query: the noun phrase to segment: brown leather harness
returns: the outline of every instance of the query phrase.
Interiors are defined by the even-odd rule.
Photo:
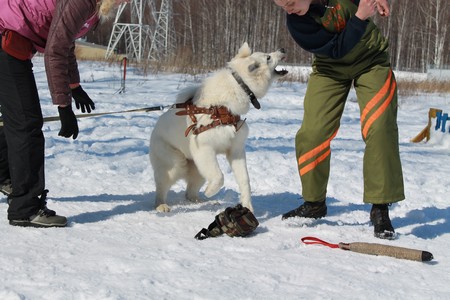
[[[221,125],[234,125],[237,132],[245,120],[245,118],[239,127],[238,123],[241,119],[239,115],[234,115],[229,111],[227,107],[221,106],[213,106],[209,108],[201,107],[196,107],[193,103],[191,98],[184,103],[179,103],[172,106],[174,108],[183,108],[184,110],[175,113],[176,115],[181,116],[189,115],[193,124],[188,127],[185,132],[185,136],[188,136],[191,130],[195,136],[205,131]],[[260,109],[261,107],[255,95],[252,91],[239,75],[235,71],[231,70],[231,74],[236,81],[248,96],[251,103],[256,109]],[[194,114],[207,114],[211,115],[212,122],[210,124],[197,127],[197,119]]]
[[[229,111],[227,107],[221,106],[213,106],[209,108],[203,107],[199,107],[193,104],[191,99],[190,99],[184,103],[179,103],[172,106],[175,108],[182,108],[183,110],[176,112],[176,115],[181,116],[188,115],[193,123],[193,124],[188,127],[185,132],[186,137],[192,131],[193,135],[197,135],[205,131],[221,125],[235,125],[236,131],[239,130],[238,123],[241,119],[239,115],[234,115]],[[196,114],[209,114],[212,120],[210,124],[197,127],[197,121]]]

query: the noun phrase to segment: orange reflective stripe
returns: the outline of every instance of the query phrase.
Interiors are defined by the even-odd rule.
[[[328,139],[320,145],[301,156],[299,158],[298,163],[299,165],[310,159],[326,148],[330,146],[330,144],[331,140],[335,137],[338,131],[337,129],[334,134]]]
[[[390,92],[388,97],[385,101],[373,115],[369,118],[364,127],[363,132],[363,137],[366,138],[369,129],[372,124],[379,118],[381,114],[383,114],[391,102],[393,98],[396,86],[396,82],[394,81],[393,85],[391,87]]]
[[[387,79],[385,83],[378,93],[370,100],[364,109],[361,115],[360,121],[361,123],[362,124],[367,116],[371,109],[375,107],[375,106],[388,92],[392,77],[392,70],[391,70]]]
[[[300,175],[303,175],[315,168],[315,167],[327,157],[330,155],[331,151],[331,149],[328,149],[328,150],[311,163],[300,169]]]
[[[298,162],[299,167],[302,163],[303,163],[317,155],[325,149],[330,147],[331,140],[337,135],[338,130],[336,130],[333,134],[333,135],[320,145],[310,151],[299,157]],[[316,159],[304,167],[300,169],[300,174],[302,175],[308,172],[313,169],[322,161],[328,156],[330,155],[331,151],[329,148],[325,153],[321,155]]]

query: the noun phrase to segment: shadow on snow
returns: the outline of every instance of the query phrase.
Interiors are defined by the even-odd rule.
[[[146,211],[155,216],[174,217],[181,213],[194,213],[200,211],[210,211],[214,213],[218,213],[227,207],[237,205],[239,197],[237,192],[230,190],[223,190],[212,199],[193,203],[184,199],[184,192],[177,192],[169,191],[168,202],[172,210],[168,213],[159,213],[154,210],[154,192],[148,194],[134,195],[108,195],[82,196],[70,198],[61,198],[57,201],[70,202],[118,202],[119,204],[111,209],[82,213],[69,218],[69,222],[81,224],[100,222],[118,215],[129,214]],[[429,207],[421,209],[413,210],[403,217],[390,216],[395,229],[417,224],[408,234],[425,239],[432,239],[450,232],[450,225],[448,217],[450,213],[450,207],[444,208]],[[253,196],[253,203],[256,216],[261,223],[274,218],[281,219],[282,214],[299,206],[303,201],[299,195],[291,193],[280,193],[268,195]],[[298,226],[315,226],[319,224],[334,226],[362,226],[357,222],[345,222],[345,220],[332,220],[328,218],[357,211],[367,211],[367,222],[362,224],[370,224],[369,217],[370,205],[365,204],[333,205],[340,201],[334,198],[327,198],[328,212],[327,217],[311,222],[298,223]],[[302,219],[293,219],[297,221]],[[124,204],[121,202],[129,202]]]

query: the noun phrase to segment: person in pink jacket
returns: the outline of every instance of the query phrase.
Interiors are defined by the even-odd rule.
[[[0,106],[3,122],[0,128],[0,190],[8,196],[8,217],[10,225],[40,227],[64,227],[67,223],[66,217],[56,215],[55,211],[48,209],[46,205],[46,197],[48,192],[45,188],[44,169],[44,138],[42,130],[43,120],[31,59],[36,52],[44,53],[45,69],[53,104],[57,105],[61,123],[60,136],[76,139],[79,131],[76,117],[72,109],[72,97],[75,102],[76,108],[89,113],[95,108],[95,104],[81,87],[76,58],[74,52],[76,39],[84,35],[99,22],[100,18],[109,15],[115,7],[128,0],[4,0],[0,12],[0,29],[1,37],[0,60]]]

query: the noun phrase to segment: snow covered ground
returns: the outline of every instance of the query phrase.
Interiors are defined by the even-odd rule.
[[[303,108],[302,99],[307,85],[300,83],[275,83],[267,96],[260,100],[262,110],[253,109],[245,116],[250,127],[250,135],[246,147],[255,214],[261,224],[252,236],[245,238],[232,238],[225,236],[198,241],[193,236],[213,221],[216,214],[238,202],[238,189],[225,158],[220,158],[226,184],[219,194],[203,203],[191,204],[184,200],[184,183],[178,183],[170,193],[171,212],[166,214],[157,213],[153,208],[155,187],[149,157],[149,137],[161,111],[116,114],[79,119],[80,133],[76,141],[59,137],[60,122],[44,123],[46,142],[46,179],[49,196],[48,206],[69,219],[69,227],[61,229],[40,229],[11,227],[7,221],[6,197],[0,196],[0,299],[302,299],[450,299],[450,134],[432,130],[432,139],[427,143],[412,144],[409,140],[420,132],[428,121],[427,114],[431,106],[450,112],[450,95],[425,95],[399,99],[399,123],[400,146],[406,192],[406,200],[392,206],[390,214],[399,239],[388,241],[376,239],[369,221],[370,206],[362,203],[362,161],[364,145],[360,135],[359,112],[353,91],[349,97],[339,133],[332,143],[332,168],[328,191],[329,216],[316,221],[294,220],[281,221],[281,214],[301,204],[301,190],[295,160],[294,137],[302,121]],[[203,77],[172,74],[143,75],[136,69],[130,68],[127,73],[126,92],[118,95],[122,72],[119,65],[94,62],[80,62],[82,85],[96,103],[96,112],[108,112],[171,104],[180,89],[197,82]],[[332,243],[357,242],[378,243],[430,251],[435,259],[427,263],[363,254],[317,245],[304,245],[299,240],[305,236],[314,236]],[[34,63],[44,116],[56,115],[57,111],[50,101],[42,58],[36,57]]]

